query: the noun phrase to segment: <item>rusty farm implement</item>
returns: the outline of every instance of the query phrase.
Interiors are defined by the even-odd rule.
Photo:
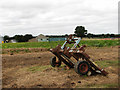
[[[79,43],[81,40],[80,36],[79,38],[72,35],[69,35],[67,39],[61,47],[61,45],[57,45],[56,48],[50,49],[50,50],[55,56],[51,58],[50,63],[52,67],[59,67],[61,65],[61,61],[62,62],[68,66],[70,68],[74,68],[75,72],[81,75],[88,75],[89,71],[91,74],[92,72],[101,73],[101,74],[106,76],[108,73],[104,70],[98,67],[98,65],[94,63],[92,59],[91,60],[90,56],[85,53],[85,49],[83,48],[87,47],[85,45],[81,46],[79,46]],[[67,47],[67,44],[74,44],[73,47],[69,48],[71,47]],[[74,57],[74,61],[73,59]]]

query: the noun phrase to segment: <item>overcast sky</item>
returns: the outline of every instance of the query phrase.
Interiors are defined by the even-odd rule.
[[[4,36],[5,35],[13,36],[17,34],[17,35],[20,34],[24,35],[27,34],[31,34],[35,36],[41,34],[49,35],[53,35],[57,34],[58,35],[65,34],[69,34],[74,33],[74,30],[76,26],[85,26],[85,27],[88,31],[88,33],[100,34],[103,33],[118,33],[118,1],[120,0],[0,0],[0,35]]]

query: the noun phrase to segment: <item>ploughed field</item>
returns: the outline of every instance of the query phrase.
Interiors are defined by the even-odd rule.
[[[102,68],[103,68],[109,73],[108,76],[104,76],[99,74],[90,76],[85,76],[87,75],[82,76],[78,75],[74,70],[75,69],[67,69],[63,63],[60,67],[57,67],[53,68],[50,64],[50,58],[54,56],[52,53],[46,50],[39,50],[35,49],[36,51],[29,52],[15,53],[14,52],[10,53],[6,51],[6,53],[4,54],[2,54],[2,74],[3,72],[2,80],[3,88],[93,88],[105,88],[118,87],[118,46],[113,46],[115,47],[87,47],[86,49],[86,53]]]

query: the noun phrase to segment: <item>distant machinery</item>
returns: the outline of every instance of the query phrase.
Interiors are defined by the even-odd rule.
[[[1,35],[0,38],[0,43],[4,43],[4,39]]]

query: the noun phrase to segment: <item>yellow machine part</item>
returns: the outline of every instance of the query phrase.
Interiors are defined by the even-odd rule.
[[[4,41],[1,42],[4,43]]]

